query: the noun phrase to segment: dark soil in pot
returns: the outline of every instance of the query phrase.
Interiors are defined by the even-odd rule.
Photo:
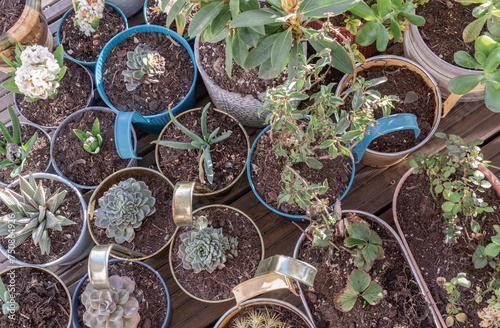
[[[148,172],[135,172],[133,171],[114,179],[109,186],[126,180],[131,177],[139,181],[144,181],[152,193],[152,196],[156,199],[155,204],[156,212],[144,219],[140,228],[135,230],[135,238],[130,242],[124,242],[121,245],[135,251],[148,255],[155,253],[163,247],[174,233],[176,227],[172,218],[172,188],[167,182]],[[95,215],[91,215],[90,221],[94,237],[98,240],[99,244],[104,245],[115,243],[114,239],[106,236],[105,230],[98,227],[93,223],[95,219]],[[96,197],[95,209],[99,208],[98,201],[107,190],[100,190]]]
[[[270,304],[253,304],[245,307],[230,319],[226,325],[222,328],[231,328],[235,327],[236,322],[245,320],[247,317],[253,313],[262,314],[266,315],[267,312],[271,317],[276,316],[279,321],[287,325],[284,327],[303,328],[310,328],[301,317],[294,312],[284,307],[278,305]],[[249,324],[248,327],[252,327]]]
[[[27,143],[30,138],[38,131],[38,137],[27,158],[23,166],[23,170],[20,175],[28,174],[30,172],[34,173],[37,172],[45,172],[50,162],[50,141],[43,131],[29,125],[21,124],[21,135],[23,144]],[[11,178],[10,175],[14,167],[13,165],[0,169],[0,181],[9,184],[18,178]],[[0,162],[6,159],[5,155],[0,152]],[[3,135],[0,135],[0,140],[5,142]],[[7,129],[12,135],[12,126]]]
[[[238,256],[233,259],[228,259],[223,269],[217,269],[211,273],[204,271],[195,274],[193,270],[187,270],[183,268],[182,260],[178,255],[179,246],[181,242],[180,235],[184,232],[195,229],[192,227],[181,227],[177,233],[172,246],[172,262],[175,276],[182,286],[194,296],[207,300],[223,300],[233,297],[232,288],[245,281],[252,278],[262,257],[262,251],[261,240],[255,226],[244,216],[240,213],[227,208],[213,207],[196,212],[195,217],[204,216],[208,219],[208,224],[214,228],[222,228],[223,235],[229,238],[234,237],[238,237]]]
[[[2,14],[2,18],[0,21],[0,35],[2,35],[8,31],[17,21],[20,18],[25,6],[26,0],[13,0],[5,1],[0,1],[0,11]]]
[[[116,150],[114,133],[115,113],[96,110],[91,110],[83,113],[75,120],[68,123],[59,133],[54,143],[53,150],[54,160],[57,166],[64,176],[75,183],[88,186],[96,186],[107,177],[116,171],[126,167],[131,159],[121,159]],[[78,129],[84,132],[91,131],[95,118],[99,119],[101,135],[103,139],[102,147],[99,153],[95,154],[91,154],[84,150],[82,143],[73,131],[73,129]]]
[[[151,33],[136,33],[116,46],[109,54],[104,64],[103,71],[103,83],[106,94],[109,99],[118,110],[129,112],[136,111],[145,116],[160,114],[168,110],[169,105],[173,108],[183,100],[191,88],[194,77],[194,67],[188,52],[182,45],[166,34],[149,32]],[[148,44],[153,50],[157,50],[165,59],[165,74],[158,76],[159,82],[151,84],[142,83],[133,91],[128,91],[122,73],[127,67],[127,52],[135,49],[137,45],[134,41],[135,37],[141,43]]]
[[[437,278],[444,277],[448,282],[462,272],[466,274],[466,278],[472,282],[471,288],[458,287],[461,297],[461,311],[467,314],[467,324],[460,324],[455,321],[454,327],[479,327],[480,320],[477,315],[478,311],[487,306],[486,301],[491,295],[486,294],[481,303],[467,302],[477,294],[476,286],[480,287],[483,291],[487,289],[486,285],[490,280],[494,270],[489,266],[482,269],[475,269],[471,258],[479,244],[485,246],[491,242],[491,236],[496,234],[492,226],[500,223],[500,201],[490,188],[481,196],[488,205],[494,209],[494,213],[485,213],[487,218],[480,222],[482,235],[470,240],[467,235],[471,236],[470,223],[461,222],[460,226],[469,231],[458,238],[458,243],[451,245],[444,243],[444,230],[447,226],[443,217],[441,206],[444,202],[443,198],[434,199],[430,193],[430,183],[428,177],[422,174],[411,174],[403,185],[397,200],[397,213],[401,228],[420,270],[441,313],[446,314],[445,308],[448,303],[449,296],[444,287],[438,285]]]
[[[226,58],[225,53],[225,39],[217,43],[199,43],[199,64],[207,74],[213,82],[221,88],[228,91],[238,93],[244,95],[252,95],[258,100],[257,95],[269,89],[285,83],[287,79],[287,69],[285,69],[276,79],[259,79],[259,67],[248,70],[242,69],[233,59],[232,70],[232,76],[230,79],[227,75],[225,65]]]
[[[252,178],[254,186],[260,196],[264,199],[266,203],[278,210],[288,214],[297,215],[306,214],[297,204],[278,203],[277,199],[284,189],[284,184],[281,178],[283,166],[286,164],[286,158],[281,156],[276,155],[272,147],[270,137],[268,132],[259,139],[252,155]],[[352,162],[350,158],[346,156],[339,155],[336,159],[323,159],[319,161],[323,164],[323,169],[313,169],[309,167],[304,163],[293,164],[293,168],[300,172],[301,176],[310,183],[322,183],[327,179],[329,190],[318,198],[323,199],[328,199],[328,204],[333,204],[345,191],[349,183],[352,172]],[[328,151],[320,150],[317,157],[328,155]],[[273,132],[273,138],[275,139],[279,137],[277,132]]]
[[[358,328],[385,327],[434,327],[431,315],[410,270],[397,242],[386,229],[370,219],[361,218],[369,223],[370,228],[376,232],[382,240],[382,246],[384,250],[384,258],[375,261],[373,267],[367,274],[384,289],[384,297],[378,305],[365,304],[361,299],[357,300],[352,310],[348,312],[341,312],[334,307],[334,299],[347,284],[349,274],[356,268],[353,260],[353,256],[347,252],[334,251],[334,263],[330,266],[326,264],[329,258],[327,248],[311,247],[311,242],[307,237],[300,248],[298,258],[314,266],[318,269],[313,289],[302,285],[308,305],[317,328],[339,328],[354,327]],[[344,237],[335,240],[335,245],[344,246]]]
[[[2,276],[3,282],[9,290],[10,280],[15,280],[15,292],[13,293],[16,302],[20,305],[20,309],[14,314],[14,320],[9,320],[8,315],[4,315],[0,316],[0,328],[31,328],[35,327],[54,328],[68,327],[70,315],[70,300],[65,289],[58,280],[46,272],[29,267],[25,267],[19,269],[13,270]],[[13,271],[13,275],[8,273]]]
[[[199,176],[199,160],[203,151],[199,149],[189,150],[184,150],[176,149],[164,146],[159,146],[159,160],[162,173],[174,184],[180,181],[198,181],[212,190],[219,190],[229,185],[238,177],[245,167],[248,153],[247,149],[248,147],[244,132],[241,129],[237,121],[228,116],[209,109],[207,117],[207,129],[210,133],[220,126],[219,136],[228,131],[232,131],[232,135],[228,138],[211,146],[210,151],[213,163],[214,180],[211,185],[204,175],[205,181],[202,183]],[[178,118],[179,122],[201,137],[201,110],[185,114]],[[172,123],[168,126],[163,135],[162,140],[166,140],[191,143],[192,139],[184,134],[179,128]]]
[[[103,12],[103,17],[100,21],[98,30],[87,37],[73,21],[75,15],[74,11],[70,12],[66,17],[62,23],[60,31],[60,35],[61,43],[68,55],[78,60],[86,62],[96,62],[101,51],[109,40],[117,34],[125,29],[125,23],[121,14],[108,5],[106,5]]]
[[[17,105],[21,113],[30,121],[40,125],[54,127],[58,126],[67,116],[78,110],[86,107],[90,99],[92,93],[91,86],[91,79],[87,71],[81,66],[65,58],[64,65],[67,66],[67,72],[60,82],[58,97],[54,100],[47,99],[45,100],[42,99],[35,102],[28,102],[23,94],[15,94]]]
[[[153,8],[157,8],[157,0],[147,0],[147,6],[146,13],[149,24],[162,26],[166,26],[167,14],[163,12],[159,11],[153,10]],[[191,14],[187,18],[187,23],[185,27],[183,36],[185,39],[189,39],[187,32],[190,22],[194,16],[198,9],[194,9]],[[174,21],[169,28],[178,33],[176,24],[174,19]]]
[[[162,283],[155,273],[148,268],[139,264],[132,262],[115,262],[109,264],[109,276],[116,275],[123,277],[128,277],[136,283],[136,292],[138,288],[143,292],[143,297],[135,296],[139,303],[139,309],[140,321],[137,328],[161,328],[167,314],[167,297]],[[85,307],[81,301],[81,295],[85,289],[89,282],[88,278],[82,285],[80,292],[78,307],[78,319],[82,328],[86,327],[83,323],[83,315],[85,311]]]
[[[429,134],[432,129],[434,122],[436,103],[433,89],[427,86],[420,75],[403,66],[375,66],[359,72],[358,77],[363,77],[368,80],[380,77],[386,77],[388,81],[369,89],[379,91],[382,96],[390,95],[394,95],[398,97],[399,101],[393,103],[394,107],[391,110],[391,114],[408,113],[416,115],[418,125],[420,129],[420,135],[416,139],[413,130],[405,130],[389,133],[379,137],[370,143],[369,149],[375,151],[389,153],[403,151],[415,146],[422,142]],[[413,92],[417,94],[418,98],[415,102],[404,103],[406,97],[409,92]],[[382,118],[382,113],[381,108],[374,111],[375,119]],[[353,95],[351,94],[346,100],[348,108],[351,108],[351,102]]]
[[[47,195],[51,195],[59,188],[67,191],[66,197],[58,209],[55,213],[57,215],[62,215],[76,223],[75,224],[63,227],[63,231],[58,231],[53,229],[49,229],[49,236],[51,240],[50,251],[50,255],[44,254],[42,256],[39,246],[34,244],[33,239],[30,237],[19,246],[15,248],[15,253],[11,254],[17,259],[27,263],[40,264],[54,261],[66,254],[76,243],[81,233],[83,225],[83,215],[81,203],[76,193],[69,187],[65,184],[53,180],[45,179],[41,179]],[[12,212],[0,201],[0,212],[2,216]],[[0,236],[0,243],[4,249],[8,249],[8,240],[7,236]],[[19,194],[19,185],[12,189]],[[39,179],[35,178],[38,184]]]
[[[456,65],[454,58],[455,52],[462,50],[474,56],[474,42],[465,43],[462,35],[464,28],[476,18],[472,14],[472,9],[477,6],[473,4],[466,6],[454,1],[448,1],[430,0],[427,4],[420,6],[416,9],[416,13],[426,19],[426,23],[418,28],[422,38],[431,51],[439,57],[452,65]]]

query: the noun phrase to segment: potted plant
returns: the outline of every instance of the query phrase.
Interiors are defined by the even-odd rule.
[[[0,272],[0,290],[2,293],[1,302],[3,315],[0,316],[0,325],[4,327],[35,327],[39,326],[50,327],[63,327],[70,328],[72,319],[72,310],[71,295],[68,289],[62,280],[56,275],[48,269],[28,265],[24,266],[11,267]]]
[[[41,267],[47,267],[58,264],[65,265],[74,263],[86,256],[91,243],[86,224],[86,204],[78,190],[66,180],[55,175],[46,173],[31,174],[20,178],[0,192],[4,215],[0,219],[0,250],[4,256],[21,265],[28,263]]]
[[[46,172],[50,165],[50,152],[47,152],[47,146],[50,142],[51,138],[44,130],[39,129],[34,125],[30,123],[20,123],[12,107],[9,104],[7,108],[12,123],[6,126],[0,122],[1,137],[0,152],[0,183],[6,186],[15,180],[20,173],[24,170],[34,172]]]
[[[500,195],[500,181],[485,167],[489,164],[480,152],[479,144],[483,141],[466,142],[459,136],[438,133],[437,137],[446,139],[446,153],[429,155],[417,153],[410,161],[411,168],[399,182],[393,200],[393,215],[398,232],[405,245],[421,279],[426,283],[433,308],[439,318],[442,327],[494,327],[499,322],[497,301],[499,290],[498,238],[499,234],[498,199]]]
[[[113,173],[123,168],[129,167],[134,164],[135,159],[123,159],[119,157],[115,144],[115,126],[116,114],[108,108],[100,107],[90,107],[80,110],[67,117],[54,133],[53,141],[50,148],[54,169],[61,176],[67,179],[79,188],[88,189],[95,189],[106,178]],[[135,152],[137,142],[135,132],[132,128],[132,146]]]
[[[117,6],[124,14],[127,18],[131,17],[139,11],[143,6],[144,1],[142,0],[109,0],[109,2]]]
[[[11,62],[6,57],[2,57],[15,71],[7,73],[15,78],[2,83],[2,87],[15,93],[14,98],[15,105],[20,114],[27,120],[36,124],[41,128],[54,129],[70,114],[79,109],[89,106],[93,100],[93,88],[92,77],[85,68],[78,64],[64,59],[64,51],[62,45],[58,46],[53,55],[49,49],[39,45],[29,46],[25,49],[18,43],[16,50],[16,60]]]
[[[225,194],[231,190],[243,175],[246,167],[250,148],[249,138],[244,127],[234,118],[230,115],[217,109],[210,109],[210,102],[203,108],[193,109],[180,114],[176,117],[171,114],[172,120],[165,127],[157,140],[152,142],[156,144],[155,153],[157,167],[166,178],[174,184],[180,181],[196,181],[207,188],[200,194],[196,192],[195,196],[213,196]]]
[[[179,227],[175,232],[170,248],[169,259],[170,268],[173,276],[178,285],[185,293],[199,301],[211,303],[219,303],[227,301],[233,298],[231,291],[238,284],[253,277],[259,263],[264,257],[264,244],[260,231],[256,225],[247,215],[236,208],[224,205],[208,205],[192,211],[191,200],[195,186],[195,182],[179,182],[174,189],[173,216],[175,224]]]
[[[47,47],[51,52],[53,47],[53,39],[42,11],[42,7],[41,0],[31,0],[23,1],[19,0],[15,1],[3,2],[0,10],[5,16],[0,27],[0,45],[2,50],[0,54],[13,61],[16,55],[15,49],[17,44],[21,43],[25,45],[32,45],[37,44]],[[3,59],[0,63],[0,70],[7,73],[13,70]]]
[[[140,261],[131,261],[109,260],[109,254],[112,252],[130,253],[130,250],[115,244],[94,246],[89,256],[88,272],[79,282],[73,295],[73,327],[77,328],[90,327],[100,327],[103,323],[109,327],[125,327],[129,328],[144,327],[152,327],[165,328],[169,327],[172,316],[171,304],[167,287],[161,275],[149,265]]]
[[[186,41],[177,34],[163,27],[150,25],[143,25],[131,28],[116,35],[104,48],[97,62],[96,70],[97,88],[102,98],[109,107],[118,114],[117,119],[119,123],[128,124],[135,121],[142,130],[156,134],[160,133],[163,128],[170,120],[167,108],[172,105],[172,112],[176,115],[195,106],[195,96],[194,91],[196,82],[197,72],[193,53]],[[130,131],[130,126],[120,125],[120,130]],[[119,154],[122,155],[118,145]]]
[[[88,225],[91,236],[97,245],[119,244],[132,250],[139,255],[134,256],[134,260],[143,260],[160,254],[168,245],[172,239],[176,228],[175,224],[169,219],[172,215],[172,199],[173,189],[169,181],[158,172],[147,168],[135,167],[120,170],[112,174],[100,183],[91,196],[88,207],[89,218]]]
[[[115,4],[101,0],[73,0],[73,6],[63,16],[58,26],[57,33],[57,41],[64,46],[66,56],[70,59],[88,68],[93,72],[95,69],[97,58],[104,47],[110,39],[120,32],[128,28],[127,18],[123,13]]]

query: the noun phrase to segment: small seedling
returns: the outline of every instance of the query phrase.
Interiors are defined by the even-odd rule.
[[[97,117],[93,123],[92,132],[84,132],[75,128],[73,131],[77,137],[81,140],[83,144],[83,148],[88,152],[92,154],[96,154],[100,152],[102,145],[103,140],[100,134],[100,125]]]

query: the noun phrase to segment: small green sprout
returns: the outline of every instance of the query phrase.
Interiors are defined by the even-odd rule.
[[[84,132],[80,130],[76,129],[72,130],[75,134],[83,143],[83,148],[88,152],[92,154],[96,154],[100,152],[102,145],[103,140],[100,131],[100,125],[97,117],[93,123],[92,132]]]
[[[383,288],[376,282],[371,280],[371,277],[366,272],[356,269],[352,271],[349,277],[348,284],[336,297],[334,301],[337,309],[343,312],[349,312],[354,306],[359,296],[360,296],[367,302],[372,305],[375,305],[379,303],[383,297]]]

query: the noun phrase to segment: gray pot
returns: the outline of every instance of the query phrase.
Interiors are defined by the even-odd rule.
[[[31,265],[39,267],[48,267],[56,265],[68,265],[79,261],[86,257],[94,243],[91,238],[88,230],[87,221],[87,208],[86,203],[81,194],[69,181],[56,175],[47,173],[34,173],[33,177],[37,179],[41,178],[54,180],[66,184],[79,198],[81,206],[81,212],[83,216],[82,229],[77,241],[73,247],[64,255],[57,259],[51,262],[40,264],[32,264],[21,261],[12,256],[0,245],[0,251],[8,260],[20,265]],[[19,179],[8,186],[10,188],[19,184]],[[23,177],[27,179],[28,175]]]
[[[108,2],[115,4],[124,14],[127,18],[131,17],[132,16],[142,9],[144,2],[144,0],[108,0]]]
[[[437,328],[441,328],[438,317],[436,315],[431,304],[431,302],[428,295],[426,294],[423,282],[419,278],[417,274],[417,270],[412,263],[408,252],[403,243],[396,232],[383,220],[376,216],[370,213],[358,210],[342,210],[342,214],[349,213],[355,213],[359,215],[369,219],[379,224],[385,228],[392,236],[400,247],[402,253],[410,268],[414,278],[417,283],[422,294],[428,306],[429,311],[432,315],[434,323]],[[297,284],[299,285],[300,296],[307,314],[313,322],[313,317],[311,312],[309,308],[303,292],[301,284]],[[304,241],[306,237],[304,233],[303,233],[298,240],[294,250],[293,257],[297,258],[299,253],[300,247]],[[306,228],[306,232],[308,231],[310,227]]]

